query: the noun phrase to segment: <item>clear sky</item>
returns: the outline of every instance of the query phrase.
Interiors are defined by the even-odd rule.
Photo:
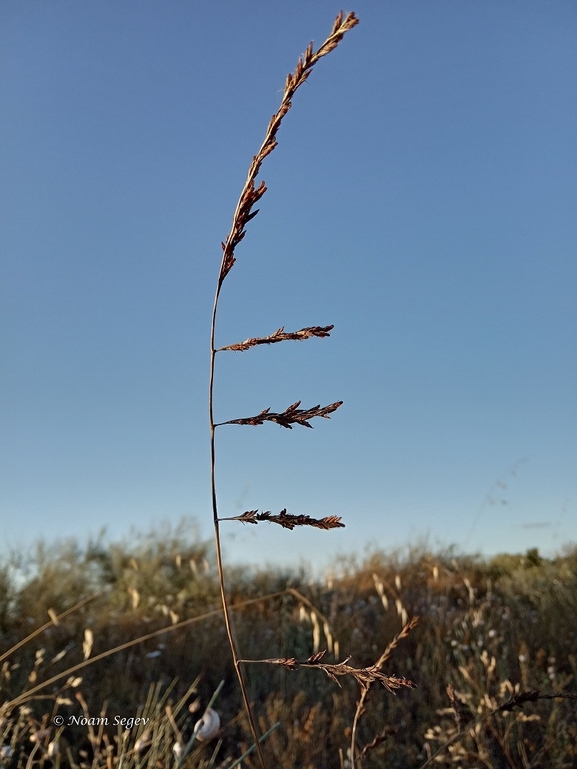
[[[518,0],[360,0],[353,7],[361,22],[316,68],[281,128],[278,149],[266,160],[261,177],[269,187],[223,288],[217,340],[220,346],[274,331],[335,323],[331,337],[219,355],[215,409],[218,421],[253,415],[268,406],[280,412],[299,398],[306,407],[342,399],[345,406],[311,430],[273,426],[221,428],[218,437],[218,484],[222,515],[235,515],[252,508],[343,518],[346,529],[327,532],[223,524],[228,560],[329,563],[334,554],[427,541],[490,553],[536,547],[548,553],[577,538],[577,3]],[[105,527],[111,538],[190,516],[211,537],[207,401],[210,315],[223,241],[250,161],[280,100],[285,78],[310,40],[322,43],[340,6],[329,1],[195,0],[3,0],[0,9],[0,357],[0,538],[8,547],[73,535],[83,540]]]

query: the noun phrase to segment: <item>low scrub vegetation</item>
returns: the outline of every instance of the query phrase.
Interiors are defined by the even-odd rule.
[[[351,767],[351,737],[355,745],[355,765],[369,767],[476,766],[493,767],[568,767],[577,764],[576,688],[577,663],[577,548],[547,560],[536,551],[486,558],[420,549],[341,560],[331,575],[231,567],[227,571],[230,606],[239,643],[253,658],[273,661],[275,667],[251,665],[247,672],[248,694],[257,709],[266,765],[286,768]],[[211,546],[187,535],[185,525],[178,531],[132,538],[130,542],[107,544],[101,539],[82,547],[74,542],[38,546],[33,554],[7,556],[0,567],[0,765],[8,767],[59,766],[231,767],[253,744],[223,626],[218,574]],[[338,673],[342,665],[370,671],[378,660],[385,680],[411,680],[417,688],[396,688]],[[206,714],[217,717],[216,729],[201,739]],[[321,668],[314,675],[291,664],[299,659]],[[258,766],[253,752],[243,759],[244,767]]]

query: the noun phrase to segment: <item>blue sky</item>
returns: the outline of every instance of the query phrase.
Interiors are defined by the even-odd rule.
[[[223,516],[255,508],[319,516],[341,515],[347,528],[329,532],[224,523],[226,555],[233,561],[330,564],[337,554],[427,542],[492,553],[538,546],[548,553],[577,538],[577,261],[577,102],[577,5],[562,2],[360,1],[353,8],[361,22],[317,68],[296,97],[261,175],[269,187],[223,288],[217,337],[220,346],[276,330],[335,323],[333,336],[218,356],[215,409],[218,421],[255,414],[267,406],[279,412],[299,398],[305,406],[345,401],[331,421],[317,420],[315,429],[221,427],[217,444],[219,499]],[[0,282],[0,522],[4,546],[24,546],[38,538],[87,537],[105,527],[111,538],[192,516],[205,537],[211,536],[207,408],[209,323],[221,249],[249,163],[280,100],[285,78],[310,40],[322,43],[340,6],[328,2],[72,0],[4,0],[0,12],[1,277]]]

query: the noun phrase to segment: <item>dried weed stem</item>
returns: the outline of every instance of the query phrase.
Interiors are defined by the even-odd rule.
[[[222,284],[235,262],[235,248],[244,237],[246,224],[259,212],[252,208],[267,190],[264,182],[255,188],[255,181],[265,157],[273,151],[277,145],[276,136],[282,121],[292,105],[291,101],[296,91],[306,80],[318,60],[336,48],[346,32],[354,27],[359,21],[352,12],[345,16],[341,11],[336,18],[329,36],[315,53],[311,42],[298,62],[294,74],[287,75],[281,105],[269,123],[263,143],[253,159],[233,217],[232,227],[226,239],[222,244],[222,258],[213,307],[210,340],[211,353],[210,358],[209,407],[211,460],[211,494],[217,559],[221,596],[228,639],[250,726],[262,769],[265,769],[265,763],[240,664],[240,659],[230,618],[225,586],[218,513],[215,474],[215,428],[213,391],[216,353],[215,338],[217,311]],[[308,420],[315,416],[326,417],[339,406],[341,402],[322,408],[318,406],[308,410],[298,410],[299,401],[281,414],[271,413],[268,408],[256,417],[245,420],[234,420],[227,424],[261,424],[265,421],[274,421],[289,429],[294,422],[309,427]],[[269,338],[247,340],[244,344],[233,346],[227,349],[241,350],[258,344],[265,344],[286,339],[303,339],[312,336],[328,336],[329,327],[312,327],[293,334],[283,334],[282,328]]]
[[[439,755],[443,753],[447,748],[466,733],[474,731],[475,727],[479,724],[489,720],[498,713],[505,712],[511,712],[518,708],[520,709],[529,702],[533,703],[539,700],[568,699],[568,700],[577,701],[577,693],[573,692],[553,692],[543,693],[539,690],[519,691],[505,702],[483,714],[466,725],[454,734],[433,753],[418,769],[424,769],[435,761]],[[453,698],[449,692],[450,699],[454,702]]]
[[[390,657],[393,651],[397,646],[399,642],[407,637],[419,621],[419,617],[413,617],[410,621],[406,623],[398,634],[393,638],[377,661],[374,666],[375,670],[380,670],[384,664]],[[364,711],[364,703],[370,687],[370,682],[369,685],[362,688],[361,696],[357,705],[351,732],[350,758],[353,769],[355,765],[356,735],[359,718]],[[363,749],[363,755],[379,743],[379,737],[375,737],[374,746],[372,743]],[[411,681],[408,685],[414,686]]]

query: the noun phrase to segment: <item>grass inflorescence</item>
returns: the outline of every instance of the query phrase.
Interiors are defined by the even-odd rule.
[[[333,325],[307,327],[295,332],[284,332],[284,326],[269,336],[251,338],[245,341],[221,347],[216,346],[216,324],[223,283],[236,262],[235,250],[246,235],[246,226],[259,212],[254,207],[266,192],[266,185],[263,180],[256,187],[256,180],[264,160],[277,146],[277,135],[283,121],[292,106],[292,100],[298,90],[307,80],[318,61],[337,47],[346,33],[359,24],[355,14],[339,12],[329,35],[323,44],[315,52],[311,42],[299,60],[294,73],[287,75],[280,106],[269,122],[264,139],[249,168],[248,174],[234,213],[231,229],[222,246],[222,256],[213,305],[210,340],[209,415],[210,433],[212,506],[217,562],[224,619],[231,653],[258,759],[262,769],[266,769],[259,731],[249,696],[247,682],[241,666],[252,663],[283,664],[268,658],[242,660],[238,640],[235,633],[230,613],[221,546],[220,525],[223,518],[219,516],[216,485],[216,428],[229,425],[260,426],[270,421],[290,430],[296,424],[312,429],[311,420],[318,417],[328,419],[342,404],[341,400],[325,406],[318,405],[307,408],[299,408],[302,401],[298,400],[281,412],[273,412],[269,406],[255,416],[232,419],[225,422],[216,422],[214,416],[214,396],[215,362],[217,354],[227,351],[243,352],[254,346],[329,336]],[[298,526],[313,526],[327,530],[344,526],[338,517],[333,516],[319,520],[306,515],[292,515],[283,510],[279,515],[251,510],[240,516],[225,519],[255,524],[260,520],[278,523],[284,528],[291,530]],[[320,664],[320,659],[315,656],[298,665],[302,667],[318,667],[337,682],[337,676],[350,674],[361,680],[367,673],[354,670],[344,663],[339,666]]]

